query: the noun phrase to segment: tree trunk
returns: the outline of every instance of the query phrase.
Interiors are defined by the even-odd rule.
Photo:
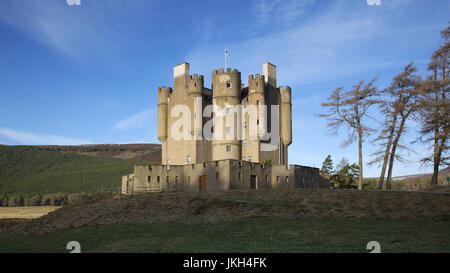
[[[387,165],[389,157],[389,152],[391,144],[391,139],[387,145],[385,153],[383,160],[383,163],[379,179],[377,187],[377,189],[382,189]]]
[[[441,139],[441,142],[438,147],[439,147],[438,150],[436,158],[434,158],[434,165],[433,174],[432,178],[431,185],[438,185],[439,165],[440,167],[441,160],[441,156],[445,146],[445,139]]]
[[[388,175],[386,183],[386,189],[391,189],[391,182],[393,167],[393,163],[395,159],[395,155],[396,149],[405,125],[407,119],[412,110],[411,110],[404,116],[402,116],[402,119],[396,136],[392,146],[392,149],[389,160],[389,164]]]
[[[387,146],[385,152],[384,158],[383,159],[383,163],[377,188],[381,190],[383,186],[384,178],[387,165],[389,157],[389,152],[391,148],[392,144],[392,139],[394,134],[397,118],[397,114],[395,111],[394,115],[393,124],[392,122],[390,133],[388,140]]]
[[[437,185],[438,183],[438,175],[440,162],[439,149],[439,132],[437,127],[435,124],[434,148],[433,159],[433,174],[431,182],[431,185]]]
[[[436,160],[434,163],[433,174],[431,182],[431,185],[437,185],[438,183],[438,177],[439,167],[439,163],[438,165]]]
[[[433,177],[432,175],[431,185],[437,185],[438,183],[438,177],[439,169],[441,158],[442,151],[444,148],[445,143],[445,139],[441,139],[441,144],[439,143],[440,135],[439,129],[441,124],[440,123],[441,121],[439,115],[438,116],[439,110],[438,106],[439,104],[439,95],[437,91],[435,94],[435,107],[434,112],[435,110],[434,133],[434,139],[433,168]],[[443,87],[442,92],[442,102],[446,102],[445,91],[445,87]],[[443,73],[443,83],[445,80],[445,73]],[[446,134],[446,132],[443,133]]]
[[[389,190],[391,189],[391,180],[392,176],[393,164],[395,157],[396,146],[397,146],[396,141],[395,140],[394,143],[392,147],[392,150],[390,155],[389,162],[388,174],[386,182],[386,189]]]
[[[358,189],[362,189],[363,187],[363,167],[362,150],[363,134],[360,126],[358,129],[358,139],[359,137],[358,144],[359,162],[359,176]]]

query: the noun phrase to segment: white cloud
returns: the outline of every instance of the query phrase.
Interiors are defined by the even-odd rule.
[[[0,136],[17,142],[21,144],[32,145],[73,145],[88,144],[92,143],[88,140],[85,140],[60,136],[44,134],[39,134],[21,131],[11,129],[7,128],[0,128]]]
[[[134,128],[141,126],[147,123],[150,126],[156,119],[152,121],[150,120],[151,116],[155,114],[156,112],[156,108],[151,108],[153,109],[148,109],[135,114],[131,116],[121,120],[115,124],[115,128],[119,130]]]

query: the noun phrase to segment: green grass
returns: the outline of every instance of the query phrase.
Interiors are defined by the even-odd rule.
[[[19,196],[27,197],[38,194],[57,193],[93,193],[105,188],[116,187],[121,187],[121,176],[132,172],[134,164],[139,162],[128,161],[122,159],[108,158],[104,158],[45,150],[37,147],[10,147],[0,147],[0,195]]]
[[[419,222],[410,220],[350,220],[255,218],[242,221],[237,221],[214,223],[184,223],[178,222],[143,224],[118,224],[103,226],[88,226],[76,229],[67,230],[41,235],[22,235],[0,234],[0,252],[69,252],[66,248],[67,241],[80,241],[82,252],[284,252],[369,252],[366,248],[368,241],[378,241],[381,245],[381,252],[450,252],[450,238],[449,221],[438,222],[430,220],[424,220]]]

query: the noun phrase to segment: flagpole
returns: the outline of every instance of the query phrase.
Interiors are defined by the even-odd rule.
[[[225,59],[225,72],[227,68],[227,50],[225,47],[225,53],[224,51]]]

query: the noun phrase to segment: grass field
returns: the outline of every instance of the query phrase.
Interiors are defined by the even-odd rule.
[[[121,186],[121,176],[132,172],[134,164],[144,162],[140,161],[131,161],[120,159],[89,156],[66,152],[50,151],[37,147],[16,147],[6,146],[0,148],[0,195],[28,197],[39,194],[62,193],[94,193],[102,189]]]
[[[81,252],[218,252],[370,252],[366,248],[367,243],[374,240],[380,243],[382,252],[450,252],[450,238],[448,222],[383,220],[328,220],[268,218],[256,218],[243,221],[235,221],[216,223],[186,223],[174,222],[145,224],[141,223],[125,224],[116,224],[104,226],[90,226],[40,235],[10,235],[0,234],[0,252],[68,252],[65,247],[69,241],[77,241],[81,243]]]
[[[38,218],[47,214],[61,207],[49,206],[36,206],[32,207],[30,206],[28,207],[0,207],[0,219],[13,219],[22,218],[29,219]]]
[[[37,219],[13,223],[0,221],[0,252],[68,252],[65,247],[68,241],[79,241],[83,252],[370,252],[366,248],[368,241],[379,241],[382,252],[450,252],[450,196],[443,194],[331,190],[268,190],[199,193],[159,193],[134,196],[106,195],[96,195],[57,210]]]

